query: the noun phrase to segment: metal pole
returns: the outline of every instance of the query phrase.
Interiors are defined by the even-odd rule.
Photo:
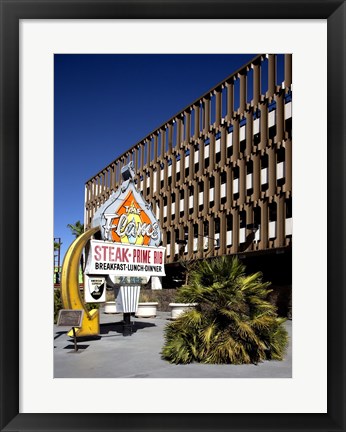
[[[76,335],[75,327],[73,327],[74,344],[74,351],[77,352],[78,350],[77,344]]]
[[[131,315],[131,313],[127,312],[123,314],[124,321],[123,330],[123,336],[131,336],[132,332]]]

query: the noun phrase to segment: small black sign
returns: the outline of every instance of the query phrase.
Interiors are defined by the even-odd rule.
[[[83,315],[84,311],[82,310],[77,310],[62,309],[59,313],[57,324],[59,326],[77,327],[81,327],[82,325]]]
[[[95,300],[99,300],[103,295],[106,286],[105,279],[106,278],[90,278],[89,281],[89,290],[91,297]]]

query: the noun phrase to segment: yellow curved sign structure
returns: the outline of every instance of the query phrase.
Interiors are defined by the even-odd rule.
[[[78,277],[79,277],[79,268],[81,255],[85,246],[89,240],[99,229],[98,226],[87,231],[77,238],[71,245],[66,253],[62,266],[61,279],[61,289],[62,301],[64,309],[84,309],[84,314],[81,328],[76,331],[76,335],[80,337],[83,336],[99,335],[99,312],[96,308],[89,312],[86,308],[80,293]],[[73,335],[72,329],[68,334],[69,336]]]

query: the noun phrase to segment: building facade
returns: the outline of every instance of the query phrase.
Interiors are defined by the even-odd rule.
[[[86,182],[85,189],[85,227],[89,227],[95,211],[119,185],[121,168],[132,160],[134,164],[137,186],[143,193],[145,199],[150,202],[163,230],[163,244],[166,248],[166,267],[167,275],[180,262],[231,254],[260,259],[273,259],[273,254],[285,256],[279,263],[289,275],[292,243],[292,56],[288,54],[263,54],[256,57],[192,103],[144,138]]]

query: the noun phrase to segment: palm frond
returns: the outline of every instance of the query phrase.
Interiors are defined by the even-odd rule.
[[[282,325],[283,321],[277,317],[276,308],[267,301],[270,283],[262,281],[262,274],[259,272],[246,276],[244,266],[238,259],[225,256],[216,259],[201,261],[193,267],[188,278],[189,284],[180,288],[176,300],[185,303],[198,303],[196,308],[183,314],[175,321],[167,325],[165,331],[165,344],[162,351],[162,357],[173,363],[189,363],[195,361],[203,363],[227,363],[238,364],[257,363],[266,359],[282,359],[287,345],[288,338],[287,333]]]

